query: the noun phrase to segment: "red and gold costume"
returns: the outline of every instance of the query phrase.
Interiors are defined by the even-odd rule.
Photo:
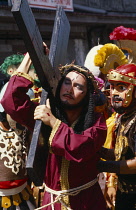
[[[70,127],[64,123],[59,120],[57,120],[54,126],[50,135],[49,142],[50,150],[46,170],[45,176],[46,190],[43,202],[43,205],[54,202],[56,197],[57,197],[60,202],[56,202],[54,205],[54,210],[67,209],[65,205],[70,209],[77,210],[81,210],[85,209],[90,210],[99,210],[97,209],[105,210],[106,208],[105,201],[101,190],[96,178],[98,173],[96,166],[99,156],[97,152],[101,147],[103,145],[106,138],[106,124],[103,115],[99,113],[95,117],[95,121],[94,125],[86,130],[81,134],[75,134],[72,128],[74,125]],[[32,130],[34,125],[34,119],[33,114],[36,104],[30,101],[26,93],[28,89],[32,87],[32,83],[26,74],[18,73],[18,75],[14,75],[10,80],[7,90],[2,100],[2,104],[6,112],[7,112],[17,121]],[[64,190],[68,190],[64,197],[58,197],[54,195],[53,196],[54,192],[62,191]],[[77,188],[81,186],[82,189],[77,192],[78,188],[73,196],[69,189]],[[52,205],[51,205],[43,209],[53,209]]]
[[[136,128],[135,124],[136,120],[136,110],[135,106],[136,100],[136,64],[125,64],[109,71],[108,78],[109,82],[111,82],[111,101],[112,105],[115,110],[119,115],[116,119],[114,133],[115,141],[114,158],[110,155],[114,152],[111,150],[107,151],[107,155],[104,156],[106,160],[116,160],[114,161],[103,161],[103,165],[99,166],[100,171],[104,171],[116,173],[118,177],[115,210],[134,209],[136,208]],[[106,150],[104,150],[104,151],[106,155]],[[113,180],[110,181],[113,183]]]

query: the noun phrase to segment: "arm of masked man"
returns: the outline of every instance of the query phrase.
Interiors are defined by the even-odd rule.
[[[102,159],[109,160],[115,160],[115,156],[114,149],[110,149],[103,147],[101,147],[100,151],[99,149],[99,154]]]
[[[111,173],[124,174],[136,174],[136,157],[132,158],[134,159],[125,160],[117,161],[99,161],[97,167],[100,173],[101,172],[107,172]]]

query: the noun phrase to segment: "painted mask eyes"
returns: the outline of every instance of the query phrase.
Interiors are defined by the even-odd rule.
[[[127,90],[127,86],[123,85],[119,85],[118,88],[122,91],[123,91]]]

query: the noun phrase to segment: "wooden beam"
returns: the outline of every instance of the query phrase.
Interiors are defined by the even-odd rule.
[[[25,43],[26,48],[30,55],[33,64],[40,80],[42,87],[49,92],[52,90],[53,93],[55,93],[57,81],[57,76],[56,78],[55,72],[51,65],[51,64],[47,55],[45,55],[43,45],[43,41],[37,25],[31,9],[28,4],[28,1],[20,0],[15,0],[11,12],[12,10],[13,15],[15,19],[21,34]]]
[[[43,42],[39,30],[27,1],[15,0],[12,8],[12,12],[21,33],[25,43],[28,52],[29,52],[31,59],[39,78],[44,89],[42,92],[41,100],[40,104],[45,104],[46,99],[48,94],[52,96],[52,93],[55,94],[56,89],[58,82],[60,78],[60,73],[58,69],[59,64],[64,65],[67,52],[67,48],[70,30],[70,26],[64,11],[62,7],[58,7],[56,14],[51,43],[49,57],[44,53],[43,48]],[[44,177],[45,170],[47,157],[48,153],[48,146],[46,138],[42,145],[38,145],[38,139],[40,134],[42,123],[40,120],[37,120],[35,124],[34,130],[28,156],[26,167],[31,178],[35,185],[42,185]],[[43,135],[49,131],[44,129]],[[55,104],[51,104],[51,107],[55,106]]]

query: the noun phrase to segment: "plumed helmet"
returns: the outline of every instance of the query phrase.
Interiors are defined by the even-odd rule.
[[[116,40],[116,43],[119,48],[126,51],[128,55],[127,56],[127,57],[129,61],[129,63],[136,63],[136,49],[135,51],[136,47],[136,30],[133,28],[129,28],[122,26],[118,26],[120,27],[116,27],[110,35],[110,37],[109,35],[110,40]]]
[[[97,67],[94,62],[95,54],[96,56],[97,52],[103,45],[99,45],[97,46],[93,46],[95,47],[91,48],[86,57],[84,64],[84,66],[90,70],[94,76],[99,77],[99,76],[101,72],[98,65]]]
[[[125,107],[129,106],[132,100],[133,94],[134,86],[136,86],[136,64],[132,64],[132,63],[130,64],[125,64],[120,66],[115,69],[111,69],[109,72],[109,74],[107,75],[109,82],[114,81],[121,82],[129,84],[129,86],[124,103],[124,107]]]

